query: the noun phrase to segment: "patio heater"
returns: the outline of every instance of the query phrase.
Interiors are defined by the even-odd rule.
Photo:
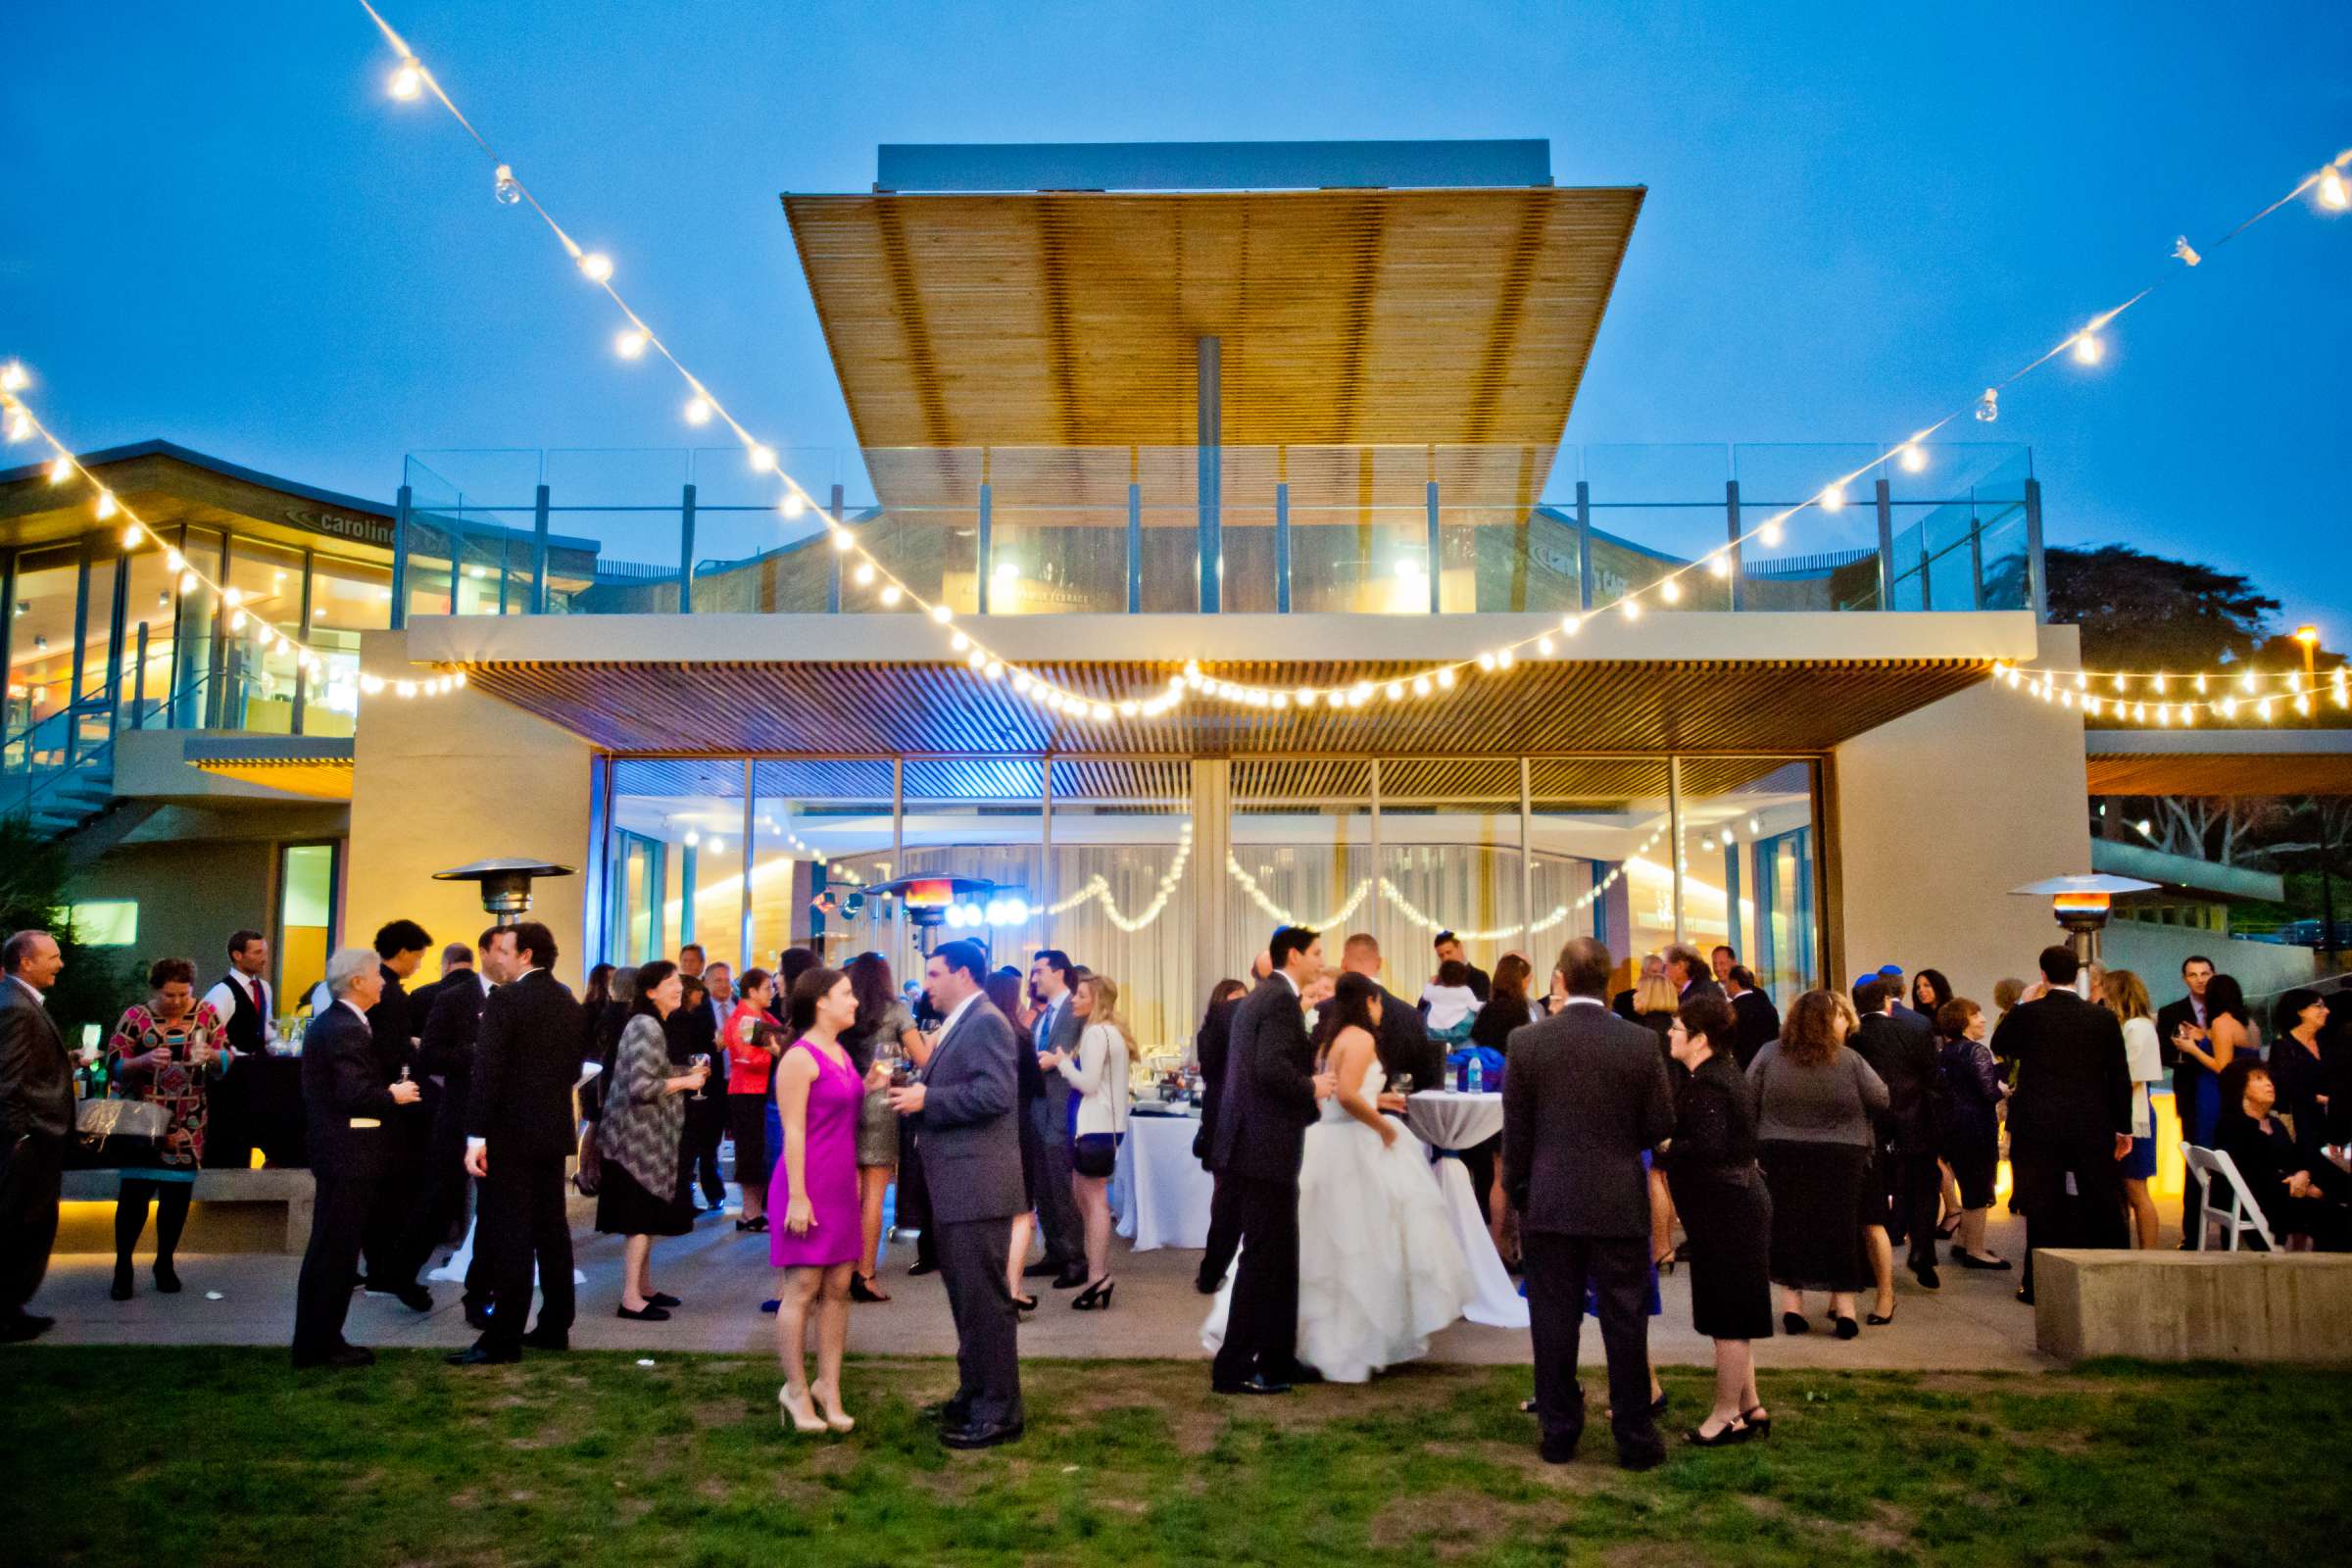
[[[2151,890],[2160,884],[2131,878],[2095,873],[2063,875],[2011,890],[2014,895],[2050,898],[2054,919],[2067,931],[2078,956],[2086,964],[2098,960],[2100,951],[2099,934],[2107,923],[2114,895]]]
[[[531,889],[534,879],[573,875],[573,868],[526,858],[509,858],[486,859],[433,873],[433,880],[479,883],[483,908],[495,917],[497,925],[505,927],[516,925],[531,906]]]

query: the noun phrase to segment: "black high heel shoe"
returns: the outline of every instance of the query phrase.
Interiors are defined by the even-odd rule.
[[[1759,1405],[1743,1412],[1740,1419],[1750,1434],[1757,1440],[1768,1440],[1773,1419],[1767,1414],[1758,1414],[1765,1408]]]
[[[1890,1325],[1894,1320],[1894,1314],[1890,1311],[1883,1316],[1874,1310],[1866,1314],[1865,1320],[1871,1327],[1883,1327]]]
[[[1783,1312],[1782,1317],[1782,1328],[1785,1335],[1802,1335],[1810,1332],[1810,1322],[1804,1315],[1794,1312]]]
[[[890,1301],[892,1298],[886,1294],[875,1290],[866,1277],[853,1273],[850,1295],[854,1302],[864,1303],[881,1303]]]
[[[1116,1282],[1107,1276],[1099,1281],[1091,1283],[1070,1302],[1074,1310],[1109,1309]]]
[[[1682,1440],[1689,1446],[1710,1448],[1734,1446],[1749,1441],[1756,1434],[1740,1419],[1736,1419],[1723,1426],[1713,1437],[1703,1435],[1701,1428],[1687,1429]]]
[[[1035,1311],[1040,1303],[1036,1297],[1014,1294],[1011,1298],[1020,1312],[1026,1313]]]
[[[1839,1316],[1835,1319],[1835,1337],[1841,1341],[1849,1341],[1859,1337],[1860,1327],[1851,1316]]]

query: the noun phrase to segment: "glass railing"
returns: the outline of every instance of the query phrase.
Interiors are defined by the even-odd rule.
[[[885,612],[910,608],[889,580],[964,613],[1342,612],[1375,613],[1570,612],[1603,606],[1697,563],[1668,609],[1745,612],[2041,609],[2040,502],[2026,447],[2000,444],[1929,445],[1917,468],[1889,463],[1848,488],[1839,507],[1800,511],[1770,545],[1751,537],[1719,561],[1724,547],[1878,455],[1870,446],[1224,447],[1206,467],[1194,447],[894,449],[782,452],[781,463],[821,505],[784,512],[778,486],[734,449],[638,452],[437,452],[409,458],[399,512],[398,607],[408,615]],[[826,547],[823,513],[837,514],[875,564]],[[845,468],[871,499],[846,503]]]

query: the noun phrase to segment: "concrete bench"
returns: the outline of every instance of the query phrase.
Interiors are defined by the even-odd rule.
[[[2036,1339],[2041,1351],[2069,1360],[2099,1356],[2127,1356],[2162,1361],[2208,1359],[2352,1365],[2352,1254],[2146,1250],[2044,1250],[2034,1255]]]
[[[179,1248],[187,1252],[302,1252],[308,1245],[315,1200],[315,1177],[307,1168],[203,1169],[196,1176],[189,1220]],[[122,1173],[114,1170],[66,1171],[57,1252],[114,1253],[113,1218]],[[154,1248],[154,1225],[152,1215],[139,1250],[142,1256]]]

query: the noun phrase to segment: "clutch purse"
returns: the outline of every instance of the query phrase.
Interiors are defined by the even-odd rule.
[[[66,1167],[77,1169],[135,1168],[155,1167],[161,1165],[161,1146],[170,1120],[164,1106],[147,1101],[110,1098],[77,1102],[75,1133],[67,1150]]]

